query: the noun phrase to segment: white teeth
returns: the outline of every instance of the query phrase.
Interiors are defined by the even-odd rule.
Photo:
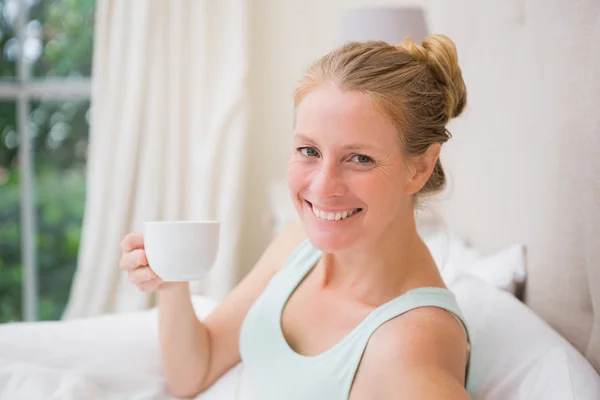
[[[325,212],[321,210],[317,209],[313,204],[313,212],[318,218],[331,221],[338,221],[340,220],[348,217],[355,213],[355,210],[348,210],[348,211],[333,213],[335,212]]]

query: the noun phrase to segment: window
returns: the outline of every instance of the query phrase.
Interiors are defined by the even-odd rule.
[[[67,301],[77,259],[85,198],[85,173],[89,127],[91,70],[95,0],[0,0],[0,322],[27,320],[51,320],[60,318]]]

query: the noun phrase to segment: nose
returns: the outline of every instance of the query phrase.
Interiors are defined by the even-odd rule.
[[[313,177],[311,183],[311,192],[315,195],[321,198],[335,197],[344,196],[346,189],[343,179],[343,175],[340,167],[333,163],[322,162]]]

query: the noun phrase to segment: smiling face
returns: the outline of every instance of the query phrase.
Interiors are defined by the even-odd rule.
[[[366,96],[357,92],[344,91],[332,85],[321,85],[306,95],[297,108],[293,148],[288,167],[288,187],[309,239],[314,246],[326,252],[335,252],[357,245],[361,247],[375,242],[389,231],[392,225],[412,216],[413,211],[411,193],[415,191],[412,172],[402,152],[402,146],[395,126],[389,119],[376,112]]]

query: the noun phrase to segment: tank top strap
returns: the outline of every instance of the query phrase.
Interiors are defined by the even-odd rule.
[[[468,332],[465,321],[453,293],[448,289],[436,287],[423,287],[410,290],[402,295],[386,303],[374,310],[371,321],[365,328],[370,337],[381,325],[394,318],[414,309],[425,307],[434,307],[446,310],[455,316],[462,324],[468,336]]]

